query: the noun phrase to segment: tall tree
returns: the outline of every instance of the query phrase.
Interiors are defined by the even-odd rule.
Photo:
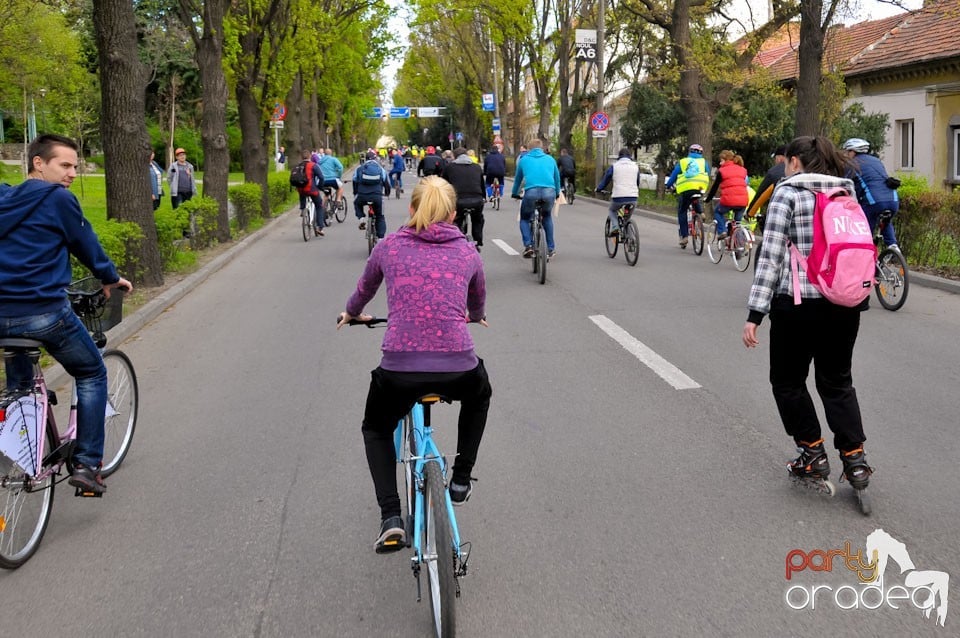
[[[820,99],[823,68],[824,43],[827,30],[833,21],[837,9],[842,0],[829,0],[825,11],[823,0],[803,0],[801,8],[801,17],[799,55],[799,69],[797,85],[796,135],[820,135],[825,131],[821,121]]]
[[[226,109],[229,95],[224,70],[224,23],[230,0],[178,0],[178,13],[193,42],[202,83],[202,102],[201,133],[204,155],[203,194],[216,200],[218,204],[218,218],[216,239],[223,244],[231,239],[228,209],[228,181],[230,160],[226,124]],[[196,20],[197,15],[202,17],[199,25]]]
[[[106,193],[108,217],[138,223],[144,235],[139,256],[139,272],[132,275],[140,282],[149,287],[163,284],[162,261],[158,246],[149,182],[146,178],[150,149],[145,120],[145,100],[146,72],[138,56],[136,23],[132,4],[127,0],[100,0],[94,4],[93,18],[100,66],[102,97],[101,131],[105,155]]]

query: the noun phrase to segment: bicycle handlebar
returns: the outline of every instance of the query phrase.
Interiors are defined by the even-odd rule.
[[[351,319],[346,325],[352,326],[363,325],[372,329],[375,325],[387,323],[389,319],[385,318],[372,317],[369,321],[363,321],[357,318]],[[341,319],[341,315],[337,315],[336,322],[339,326]]]

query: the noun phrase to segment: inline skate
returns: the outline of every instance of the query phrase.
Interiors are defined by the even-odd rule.
[[[812,443],[797,441],[797,449],[799,456],[787,464],[787,470],[794,483],[832,497],[836,492],[836,487],[828,478],[830,472],[829,461],[821,439]]]
[[[874,470],[866,463],[863,448],[858,448],[853,450],[841,452],[841,460],[843,464],[843,472],[841,480],[846,479],[853,488],[859,509],[863,515],[870,515],[872,508],[871,503],[865,491],[869,483],[869,479]]]

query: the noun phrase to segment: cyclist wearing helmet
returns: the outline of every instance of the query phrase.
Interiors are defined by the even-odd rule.
[[[703,147],[698,144],[692,144],[689,148],[689,155],[677,162],[666,184],[667,189],[675,186],[678,197],[678,221],[680,238],[679,242],[680,248],[685,248],[688,241],[688,225],[686,212],[693,200],[693,195],[705,191],[709,183],[710,165],[703,156]],[[702,215],[702,207],[698,199],[694,205],[696,212]]]
[[[444,164],[440,156],[436,154],[436,148],[429,145],[426,149],[426,154],[420,162],[418,168],[418,177],[423,177],[431,175],[435,175],[440,176],[442,172]]]
[[[887,209],[896,214],[899,209],[898,194],[894,185],[899,186],[898,182],[891,180],[879,158],[869,153],[870,147],[868,141],[858,138],[852,138],[843,143],[842,149],[850,160],[850,166],[846,175],[854,182],[858,200],[862,207],[870,225],[871,233],[875,230],[880,214]],[[883,230],[883,240],[887,247],[898,248],[892,222],[888,223]]]

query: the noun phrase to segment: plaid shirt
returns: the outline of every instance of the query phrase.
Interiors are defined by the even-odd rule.
[[[790,251],[787,243],[793,243],[804,257],[808,256],[812,248],[813,238],[813,217],[816,199],[814,191],[824,191],[835,188],[843,188],[849,193],[855,193],[852,180],[821,174],[801,173],[784,180],[777,185],[767,210],[760,254],[757,259],[757,268],[748,299],[748,307],[752,314],[767,315],[770,311],[774,295],[793,295]],[[798,266],[801,297],[805,299],[821,298],[820,294],[808,280],[803,269]]]

